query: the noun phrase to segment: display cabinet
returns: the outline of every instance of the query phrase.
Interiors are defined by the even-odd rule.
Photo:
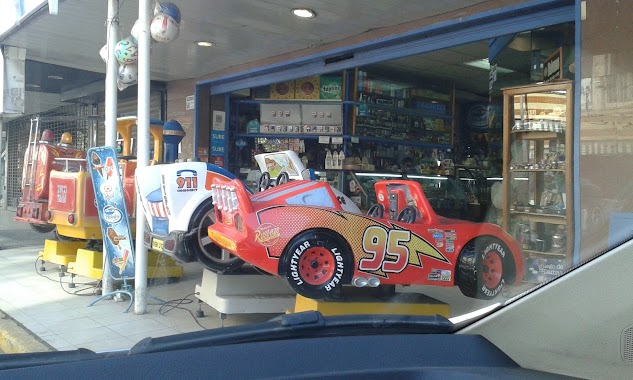
[[[547,274],[549,270],[542,270],[543,266],[559,269],[570,267],[573,248],[573,188],[571,163],[573,144],[573,91],[571,82],[566,81],[547,84],[507,88],[503,90],[504,108],[503,210],[502,215],[504,228],[521,243],[528,262],[528,278],[533,274]],[[542,259],[541,264],[531,265],[530,259]]]

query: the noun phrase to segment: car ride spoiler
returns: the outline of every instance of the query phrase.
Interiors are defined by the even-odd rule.
[[[237,179],[234,179],[229,181],[219,178],[214,178],[211,187],[211,193],[214,207],[223,213],[227,213],[231,214],[239,209],[245,213],[250,213],[253,209],[250,194],[243,183]]]

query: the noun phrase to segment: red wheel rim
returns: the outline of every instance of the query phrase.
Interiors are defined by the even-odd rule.
[[[332,277],[335,271],[335,259],[332,253],[328,249],[321,247],[313,247],[306,250],[299,260],[299,273],[302,279],[307,283],[311,285],[322,285],[328,282]]]
[[[492,289],[496,288],[500,284],[503,274],[503,265],[502,260],[498,252],[494,251],[490,251],[485,254],[483,261],[482,271],[484,283],[487,288]]]

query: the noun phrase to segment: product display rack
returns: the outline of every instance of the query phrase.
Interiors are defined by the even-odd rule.
[[[503,208],[502,215],[504,229],[512,234],[522,245],[526,258],[555,259],[562,260],[566,268],[570,267],[573,250],[573,196],[572,165],[571,160],[573,152],[573,87],[570,81],[545,84],[507,88],[503,90],[504,104]]]
[[[333,144],[342,147],[346,157],[350,155],[349,147],[367,144],[371,147],[376,145],[388,147],[405,146],[412,149],[427,150],[429,155],[431,150],[447,152],[452,146],[454,103],[454,90],[445,90],[445,94],[428,90],[413,89],[411,84],[407,84],[399,90],[400,97],[368,91],[364,92],[357,76],[359,70],[348,70],[343,73],[343,83],[342,100],[279,99],[236,99],[230,102],[232,124],[230,129],[233,140],[270,139],[282,140],[287,139],[318,140],[322,137],[328,136],[343,143]],[[262,128],[258,134],[245,130],[237,124],[243,108],[249,113],[261,108],[262,104],[279,105],[279,110],[283,110],[285,105],[342,106],[343,115],[341,133],[329,131],[306,133],[304,126],[295,126],[287,131],[266,131]],[[384,131],[378,136],[371,133],[358,133],[363,124],[356,125],[360,108],[370,109],[376,117],[368,128]],[[394,82],[379,80],[384,88],[389,88]],[[341,186],[344,171],[338,169],[340,175],[336,183]],[[361,92],[364,98],[371,102],[359,102]],[[332,177],[331,172],[336,169],[328,169],[328,178]],[[323,171],[323,165],[318,165],[316,170]],[[381,157],[393,161],[395,157]],[[399,138],[393,138],[399,134]],[[235,157],[237,163],[237,151]]]
[[[453,145],[454,116],[455,108],[454,89],[448,94],[441,94],[433,91],[416,89],[411,85],[398,83],[385,80],[368,78],[366,72],[356,70],[355,76],[356,82],[353,87],[352,104],[354,111],[352,119],[351,135],[367,138],[375,138],[384,139],[383,143],[417,145],[423,148],[433,148],[448,149]]]

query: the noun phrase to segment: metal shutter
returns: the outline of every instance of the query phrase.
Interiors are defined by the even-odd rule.
[[[7,137],[8,168],[7,175],[7,205],[13,207],[17,206],[18,201],[21,196],[21,181],[24,153],[28,145],[28,141],[30,129],[31,119],[39,116],[43,117],[54,116],[77,116],[79,117],[96,113],[96,106],[92,105],[77,104],[73,104],[35,115],[24,116],[5,122]],[[87,149],[90,145],[90,131],[92,123],[94,122],[80,119],[75,121],[58,121],[40,124],[40,131],[47,128],[53,131],[57,141],[64,132],[70,132],[73,137],[73,145],[80,149]]]
[[[130,98],[128,99],[119,99],[118,103],[117,112],[119,116],[133,115],[137,114],[138,105],[137,98]],[[161,92],[150,92],[150,117],[152,118],[161,119]],[[104,145],[105,141],[105,135],[104,124],[100,123],[97,132],[97,145],[100,146]],[[100,117],[105,115],[105,103],[100,103],[98,108]],[[133,138],[136,139],[136,128],[133,131]]]

